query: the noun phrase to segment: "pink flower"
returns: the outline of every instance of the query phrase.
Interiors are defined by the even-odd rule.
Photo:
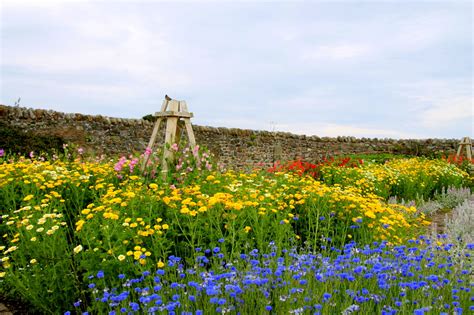
[[[124,165],[127,160],[125,157],[121,157],[117,163],[115,164],[114,169],[115,171],[120,172],[123,168]]]
[[[29,154],[30,158],[34,158],[34,151],[31,151]]]
[[[137,158],[133,158],[133,160],[132,158],[129,165],[130,173],[133,173],[134,168],[136,164],[137,164],[139,160]]]
[[[84,152],[84,149],[81,147],[78,148],[78,152],[81,156]]]
[[[147,147],[145,151],[145,155],[147,156],[151,155],[152,151],[151,148]]]
[[[4,149],[0,149],[0,157],[4,156],[5,152]]]
[[[195,157],[199,156],[198,155],[199,149],[199,145],[196,145],[193,150],[193,152],[192,152]]]
[[[174,143],[171,145],[171,149],[176,152],[178,151],[178,144],[176,143]]]

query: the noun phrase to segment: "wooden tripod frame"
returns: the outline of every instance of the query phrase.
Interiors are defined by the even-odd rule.
[[[463,147],[465,147],[466,151],[466,155],[469,160],[473,159],[472,158],[472,143],[470,138],[468,137],[464,137],[459,144],[459,146],[457,152],[456,157],[460,157]]]
[[[196,145],[195,138],[190,120],[193,116],[193,114],[189,112],[185,101],[174,100],[166,95],[161,108],[161,112],[157,112],[153,115],[157,117],[151,137],[146,150],[153,152],[153,149],[160,126],[162,121],[166,122],[164,149],[162,163],[163,168],[162,169],[163,174],[167,174],[169,167],[168,162],[172,160],[174,156],[174,153],[171,147],[181,136],[181,130],[185,127],[190,145],[193,149]],[[142,172],[144,172],[149,159],[149,155],[145,154],[142,166]]]

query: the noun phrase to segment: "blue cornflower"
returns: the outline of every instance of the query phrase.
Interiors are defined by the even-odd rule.
[[[74,307],[79,307],[81,303],[81,300],[79,300],[73,303]]]
[[[218,241],[220,243],[222,243],[226,240],[224,238],[220,238]]]
[[[270,311],[272,310],[272,306],[268,305],[266,307],[265,305],[265,310]]]
[[[173,290],[174,289],[179,288],[179,284],[175,282],[172,282],[170,286]]]
[[[92,289],[96,287],[97,286],[93,283],[92,283],[87,286],[91,289]]]
[[[118,277],[120,279],[124,279],[125,278],[125,274],[119,274]]]
[[[197,252],[200,252],[202,249],[199,247],[195,248],[196,253]]]
[[[332,295],[331,294],[326,292],[326,293],[323,294],[323,299],[325,300],[329,300],[327,299],[331,298]]]
[[[104,273],[101,269],[99,272],[98,270],[97,277],[98,278],[103,278],[104,277]]]
[[[326,219],[325,218],[324,216],[320,216],[319,219],[320,220],[322,221]]]
[[[359,267],[358,265],[355,269],[354,267],[354,273],[358,274],[362,273],[362,272],[364,269],[364,267],[359,265]]]
[[[196,301],[196,297],[193,295],[189,295],[188,299],[192,302],[195,302]]]
[[[132,308],[133,311],[138,311],[140,308],[139,304],[135,303],[136,302],[132,302],[128,305]]]

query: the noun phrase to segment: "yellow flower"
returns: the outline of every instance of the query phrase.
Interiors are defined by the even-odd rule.
[[[77,245],[79,246],[76,246],[73,250],[75,254],[77,254],[83,250],[83,246],[81,245]]]
[[[245,232],[248,233],[253,229],[249,226],[246,226],[244,229]]]
[[[371,210],[369,210],[365,212],[364,215],[370,218],[375,219],[376,217],[373,211]]]
[[[5,272],[0,272],[0,278],[6,277],[5,276],[6,273]]]
[[[162,229],[167,230],[165,229],[169,229],[169,225],[167,224],[163,224],[162,227]]]
[[[24,201],[28,201],[34,198],[34,195],[30,195],[32,194],[28,195],[22,200]]]
[[[126,257],[125,255],[120,255],[117,257],[119,261],[123,261]]]
[[[31,259],[30,261],[30,265],[31,263],[32,265],[37,263],[37,260],[35,259]]]
[[[160,259],[157,263],[157,267],[159,268],[163,268],[165,265]]]

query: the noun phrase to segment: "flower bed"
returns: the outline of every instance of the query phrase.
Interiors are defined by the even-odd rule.
[[[292,172],[255,171],[247,174],[230,171],[217,172],[204,154],[185,149],[177,161],[177,167],[163,180],[158,170],[147,167],[147,177],[139,175],[138,159],[131,157],[113,161],[54,160],[48,161],[25,159],[4,160],[0,167],[0,205],[2,212],[0,251],[2,266],[0,270],[0,291],[18,294],[29,301],[38,311],[46,312],[70,310],[74,302],[83,311],[101,312],[112,309],[110,297],[125,296],[118,312],[124,307],[130,310],[144,307],[139,297],[155,294],[150,287],[143,295],[144,285],[150,285],[157,270],[164,270],[163,281],[158,284],[165,293],[158,308],[169,307],[172,302],[179,311],[212,311],[216,308],[257,307],[277,312],[293,311],[320,304],[320,312],[326,312],[323,294],[328,293],[335,299],[340,290],[330,280],[324,292],[318,291],[310,301],[303,302],[306,293],[297,297],[298,302],[292,306],[292,298],[280,302],[283,292],[299,281],[292,280],[276,291],[276,278],[269,279],[263,287],[269,292],[268,296],[257,288],[237,294],[231,299],[224,285],[211,302],[205,294],[195,295],[197,303],[189,300],[189,283],[178,282],[183,272],[185,280],[195,281],[200,288],[204,285],[201,273],[205,271],[216,274],[234,272],[232,285],[243,286],[247,273],[252,280],[259,275],[253,272],[269,264],[273,275],[279,265],[291,279],[296,273],[291,269],[302,256],[315,255],[319,264],[328,259],[335,259],[337,250],[349,247],[355,252],[355,241],[362,249],[376,240],[392,251],[423,232],[422,227],[430,223],[415,208],[386,203],[383,194],[377,195],[372,182],[365,180],[368,184],[334,181],[334,185]],[[433,168],[424,168],[414,175],[415,187],[433,178]],[[449,171],[436,185],[452,184],[465,174]],[[370,173],[363,166],[356,168],[338,168],[350,173],[346,178],[353,179],[352,171],[365,176]],[[125,282],[135,291],[127,293],[120,291]],[[323,265],[307,266],[327,273]],[[346,288],[355,292],[363,288],[357,286]],[[316,285],[315,279],[308,279],[309,287]],[[394,258],[387,252],[387,262]],[[241,253],[247,253],[248,259],[242,258]],[[94,299],[100,295],[102,304]],[[444,168],[435,164],[435,170]]]

